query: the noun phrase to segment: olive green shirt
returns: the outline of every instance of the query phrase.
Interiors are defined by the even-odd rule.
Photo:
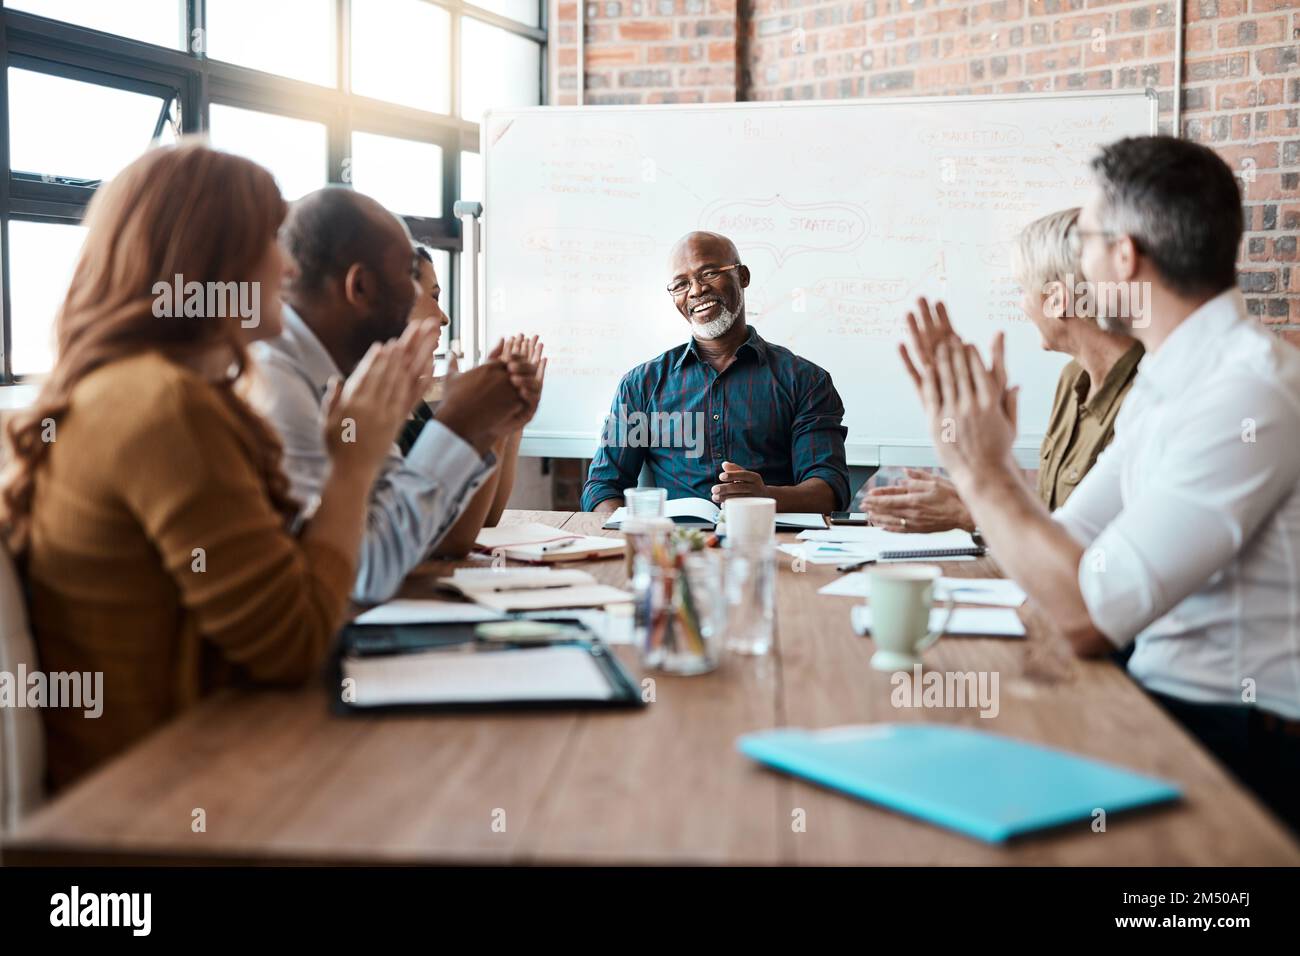
[[[1134,381],[1145,349],[1135,341],[1131,348],[1118,360],[1094,394],[1086,401],[1091,384],[1088,375],[1076,361],[1070,361],[1062,371],[1041,450],[1038,477],[1038,494],[1049,509],[1053,511],[1062,506],[1114,437],[1114,422],[1123,401]]]

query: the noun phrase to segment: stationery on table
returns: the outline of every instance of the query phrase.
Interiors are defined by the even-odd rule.
[[[950,562],[955,561],[972,561],[983,553],[982,549],[975,547],[968,549],[920,549],[913,551],[877,551],[868,546],[847,542],[819,542],[806,540],[793,543],[781,543],[776,547],[784,553],[801,558],[806,564],[821,565],[834,565],[841,571],[853,571],[868,565],[921,560]]]
[[[960,727],[921,724],[876,724],[819,730],[779,729],[742,736],[736,743],[741,753],[779,770],[988,842],[1001,843],[1022,834],[1092,818],[1099,807],[1109,813],[1176,800],[1182,793],[1175,784],[1107,763],[999,735]]]
[[[1001,607],[1018,608],[1026,602],[1026,593],[1013,580],[996,578],[966,578],[940,577],[936,583],[935,598],[941,600],[951,596],[957,604],[975,604]],[[818,593],[824,595],[865,598],[869,596],[869,576],[862,572],[854,572],[837,579],[819,589]]]
[[[959,604],[975,604],[1000,607],[1017,608],[1023,605],[1027,599],[1026,592],[1013,580],[1005,578],[967,578],[941,577],[937,583],[937,597],[941,598],[950,596]]]
[[[343,692],[335,706],[346,712],[400,709],[484,709],[565,706],[639,706],[642,702],[639,690],[612,654],[577,620],[554,619],[432,625],[351,626],[343,631],[337,673]]]
[[[816,565],[838,565],[846,563],[854,563],[875,558],[876,552],[855,545],[832,542],[813,542],[803,541],[792,543],[777,543],[777,549],[781,552],[800,559],[807,564]]]
[[[508,614],[468,602],[424,599],[396,599],[370,609],[354,619],[352,624],[369,627],[432,624],[473,623],[513,620],[547,620],[556,618],[554,609],[529,610]],[[563,609],[563,619],[577,623],[608,644],[627,644],[632,642],[632,609],[625,601],[605,607]],[[457,574],[490,574],[499,575],[503,572],[480,569],[457,569]],[[509,569],[513,573],[535,574],[539,572],[550,573],[552,569]],[[558,578],[570,575],[569,571],[557,571],[553,574]]]
[[[713,531],[719,523],[723,510],[713,502],[700,498],[679,498],[666,501],[663,515],[680,526]],[[776,531],[789,531],[826,529],[827,523],[823,515],[810,513],[775,513]],[[602,526],[606,529],[618,529],[629,515],[627,507],[620,507],[613,512]]]
[[[929,611],[929,629],[933,631],[942,628],[945,635],[950,636],[958,635],[1000,637],[1024,637],[1026,633],[1023,623],[1012,608],[984,607],[979,608],[959,607],[953,609],[945,627],[944,620],[948,613],[945,608],[934,608]],[[855,605],[851,610],[851,621],[854,631],[862,636],[872,631],[873,612],[870,605]]]
[[[596,583],[594,577],[587,572],[579,569],[559,569],[548,567],[503,567],[499,568],[455,568],[451,577],[437,578],[437,586],[470,597],[476,592],[487,591],[510,591],[534,588],[553,588]]]
[[[594,577],[584,571],[573,569],[558,570],[549,568],[523,569],[457,569],[451,577],[437,579],[438,587],[456,591],[482,607],[503,613],[563,608],[602,607],[606,605],[631,602],[631,594],[625,590],[597,583]]]
[[[377,606],[357,616],[352,623],[360,625],[388,625],[454,623],[475,623],[500,619],[502,615],[498,612],[471,603],[417,599],[397,599]]]
[[[475,547],[480,550],[502,555],[507,559],[532,563],[550,563],[622,556],[625,548],[623,539],[572,534],[540,523],[530,524],[482,529],[475,540]]]
[[[936,560],[944,561],[971,560],[986,553],[966,531],[956,530],[944,532],[907,534],[887,531],[876,527],[836,526],[828,529],[805,531],[799,534],[799,540],[807,543],[801,557],[813,564],[837,564],[841,571],[850,571],[870,564],[893,561]]]
[[[798,535],[799,540],[854,544],[874,551],[971,548],[976,546],[974,539],[967,532],[960,530],[929,533],[898,533],[871,526],[836,526],[826,529],[804,531]]]

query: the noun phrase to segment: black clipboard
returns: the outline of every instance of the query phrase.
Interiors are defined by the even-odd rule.
[[[475,636],[476,623],[377,625],[349,625],[343,630],[331,666],[332,679],[331,710],[339,714],[351,715],[408,713],[412,714],[624,708],[645,706],[639,687],[607,646],[579,620],[559,617],[530,619],[560,624],[584,636],[555,641],[519,643],[486,642]],[[433,650],[444,650],[449,653],[507,654],[530,647],[579,646],[588,652],[612,690],[611,697],[604,699],[530,699],[439,702],[413,702],[408,704],[360,705],[347,701],[344,686],[349,658],[401,655]]]

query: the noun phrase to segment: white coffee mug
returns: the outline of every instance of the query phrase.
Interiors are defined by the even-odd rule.
[[[724,516],[727,547],[742,546],[761,546],[769,544],[774,536],[776,505],[775,499],[755,497],[728,498],[724,503]]]
[[[871,634],[877,649],[871,660],[872,668],[886,671],[909,670],[920,661],[920,654],[934,644],[947,628],[955,602],[950,595],[945,603],[947,611],[938,629],[930,630],[930,620],[935,582],[943,571],[934,565],[877,565],[868,570],[869,600],[871,611]]]

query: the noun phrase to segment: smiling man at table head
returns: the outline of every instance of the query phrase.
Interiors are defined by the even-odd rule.
[[[971,346],[951,337],[913,336],[914,361],[903,355],[925,405],[937,452],[1005,573],[1018,581],[1082,656],[1134,645],[1128,670],[1152,695],[1298,831],[1300,824],[1300,439],[1300,353],[1246,316],[1234,269],[1244,223],[1240,195],[1230,168],[1209,148],[1167,136],[1125,139],[1105,148],[1092,164],[1098,185],[1079,215],[1078,236],[1084,277],[1097,288],[1095,300],[1103,326],[1131,333],[1148,351],[1116,423],[1114,440],[1066,503],[1051,516],[1018,474],[1010,451],[1015,434],[1016,389],[1009,388],[998,342],[990,369]],[[1141,313],[1115,307],[1136,298],[1113,293],[1141,282]]]
[[[623,490],[636,486],[642,466],[648,464],[653,484],[666,489],[670,498],[699,497],[719,503],[736,496],[773,497],[779,512],[830,512],[847,506],[849,491],[844,449],[843,404],[827,372],[785,348],[766,342],[745,320],[745,292],[751,276],[730,239],[711,232],[692,232],[678,241],[670,254],[667,293],[691,330],[691,340],[631,370],[619,384],[608,422],[627,421],[630,417],[675,423],[667,441],[647,441],[647,430],[621,431],[608,427],[591,466],[582,497],[583,509],[606,512],[623,504]]]

